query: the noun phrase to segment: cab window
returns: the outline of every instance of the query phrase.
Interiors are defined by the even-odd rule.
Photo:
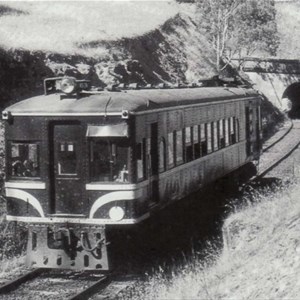
[[[91,139],[90,144],[90,175],[91,181],[110,182],[114,182],[125,183],[129,181],[128,174],[128,152],[129,148],[126,140],[122,139],[114,141],[107,139]]]
[[[38,143],[24,142],[10,142],[10,148],[9,152],[10,156],[10,162],[8,168],[10,176],[15,177],[40,177],[39,151],[39,147]]]

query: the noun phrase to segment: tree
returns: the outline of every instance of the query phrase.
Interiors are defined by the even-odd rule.
[[[199,27],[207,37],[216,51],[216,66],[219,72],[221,68],[221,62],[225,62],[229,63],[234,56],[250,55],[259,50],[275,56],[279,44],[275,16],[276,18],[276,11],[274,5],[274,0],[197,0],[197,5],[199,20]]]
[[[239,56],[245,55],[248,56],[253,54],[258,51],[275,56],[279,45],[279,36],[277,30],[276,15],[276,11],[273,0],[248,0],[240,6],[235,17],[235,22],[237,25],[235,29],[236,43],[236,49],[238,52]]]

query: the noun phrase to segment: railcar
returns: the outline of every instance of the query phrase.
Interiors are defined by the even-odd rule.
[[[5,196],[7,200],[7,220],[29,224],[29,233],[27,251],[27,263],[31,266],[49,268],[64,268],[88,270],[110,270],[106,230],[115,226],[125,226],[136,224],[154,216],[159,210],[218,179],[235,171],[259,158],[261,138],[260,95],[254,90],[235,87],[158,88],[97,90],[90,88],[88,82],[68,77],[45,79],[45,94],[22,101],[9,107],[2,112],[2,117],[5,121],[6,165]]]

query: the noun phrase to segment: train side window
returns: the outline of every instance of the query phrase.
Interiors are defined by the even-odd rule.
[[[200,133],[201,149],[201,156],[203,156],[207,155],[208,151],[207,142],[207,124],[201,124],[200,127]]]
[[[189,162],[193,160],[193,127],[187,127],[185,130],[185,150],[186,162]]]
[[[145,148],[146,150],[146,161],[148,169],[148,176],[151,176],[152,169],[151,162],[151,138],[146,138],[145,140],[146,144]]]
[[[159,172],[164,172],[166,169],[166,143],[164,138],[161,138],[159,148]]]
[[[39,145],[36,143],[14,142],[10,142],[10,162],[8,166],[9,170],[9,174],[13,177],[40,177],[39,151]]]
[[[176,165],[179,165],[183,163],[183,131],[181,130],[175,132],[176,148]]]
[[[195,125],[194,127],[193,125],[193,141],[194,155],[194,159],[196,159],[200,158],[201,155],[200,148],[199,131],[200,127],[199,125]]]
[[[229,125],[229,119],[225,119],[224,122],[225,120],[225,147],[229,146],[230,145],[230,141],[229,136],[230,136]]]
[[[254,133],[253,132],[253,110],[250,106],[249,111],[249,126],[250,134]]]
[[[235,121],[235,117],[231,117],[230,120],[230,144],[235,144],[236,142],[236,132]]]
[[[171,168],[174,166],[174,133],[172,132],[168,134],[168,167]]]
[[[212,123],[213,129],[213,150],[216,151],[218,150],[219,146],[219,131],[218,122],[214,122]]]
[[[257,108],[257,118],[258,128],[260,132],[262,129],[261,114],[261,109],[259,105]]]
[[[256,144],[256,151],[259,151],[261,146],[261,129],[262,131],[261,122],[261,115],[260,108],[258,105],[256,112],[256,141],[257,139]]]
[[[219,121],[218,120],[219,126],[219,145],[221,149],[225,147],[225,121],[224,119]]]
[[[207,123],[206,126],[207,143],[207,153],[211,153],[212,151],[212,141],[213,143],[212,136],[212,126],[211,126],[212,124],[211,123]]]
[[[236,142],[239,142],[240,138],[239,129],[239,121],[240,120],[236,119],[235,124],[235,132]]]
[[[136,145],[137,170],[137,177],[138,181],[141,180],[145,179],[145,164],[146,166],[145,157],[145,140],[143,140],[143,142]]]

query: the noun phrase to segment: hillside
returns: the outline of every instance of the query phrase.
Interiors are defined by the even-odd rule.
[[[179,9],[174,3],[159,2],[158,1],[151,3],[147,1],[142,4],[135,2],[130,2],[126,3],[119,1],[106,2],[88,1],[28,2],[30,1],[16,2],[8,1],[2,2],[2,7],[10,7],[10,11],[6,10],[2,16],[0,32],[2,46],[6,49],[23,49],[34,51],[52,52],[61,54],[82,55],[89,57],[96,56],[102,57],[105,51],[102,47],[93,50],[89,46],[83,47],[84,44],[100,41],[109,41],[140,36],[160,26],[167,20],[173,17],[178,13]]]
[[[195,15],[195,7],[190,4],[179,4],[174,1],[132,1],[128,2],[118,1],[71,1],[50,2],[8,1],[0,3],[0,90],[2,97],[1,107],[29,96],[42,93],[42,80],[46,77],[67,74],[80,76],[92,80],[93,85],[107,85],[119,82],[145,82],[149,83],[168,82],[194,82],[202,78],[208,78],[216,74],[215,63],[215,54],[205,38],[200,34],[196,24],[200,22]],[[299,2],[276,2],[279,33],[282,41],[278,53],[278,57],[293,58],[300,54],[300,49],[296,34],[300,28],[300,18],[298,14]]]
[[[187,81],[191,82],[196,81],[200,78],[207,78],[215,75],[214,60],[214,54],[208,43],[198,31],[195,21],[193,6],[171,2],[150,1],[136,2],[95,2],[34,2],[1,2],[0,9],[0,45],[1,49],[0,70],[0,91],[3,96],[2,101],[16,101],[32,94],[41,92],[42,79],[47,76],[54,76],[66,74],[76,74],[84,78],[91,79],[94,85],[107,85],[118,82],[145,82],[149,83]]]

